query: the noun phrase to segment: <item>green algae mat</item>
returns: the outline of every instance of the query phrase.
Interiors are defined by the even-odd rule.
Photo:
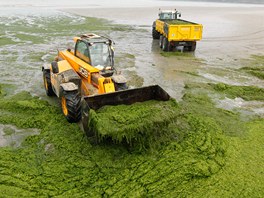
[[[32,97],[29,93],[23,92],[15,96],[6,95],[5,86],[2,86],[0,98],[0,125],[7,128],[12,125],[25,131],[29,128],[39,129],[39,134],[27,136],[22,142],[20,147],[16,148],[11,145],[0,148],[0,192],[5,197],[153,197],[237,197],[261,197],[263,193],[264,172],[263,135],[264,128],[263,119],[252,121],[245,123],[239,121],[239,115],[220,109],[215,108],[213,102],[204,95],[197,96],[190,93],[186,94],[182,101],[177,105],[172,101],[168,101],[165,106],[174,106],[178,112],[175,118],[168,116],[168,119],[176,119],[170,124],[162,128],[170,131],[168,138],[157,147],[140,152],[119,144],[101,142],[100,144],[92,145],[76,124],[67,123],[59,109],[36,97]],[[230,126],[235,123],[237,127],[246,124],[245,128],[239,127],[243,135],[233,132],[232,136],[228,135],[228,130],[237,131]],[[152,100],[147,103],[152,107],[156,105]],[[11,133],[5,133],[2,138],[8,137]],[[108,107],[97,114],[112,109]]]
[[[163,139],[162,136],[166,136],[172,131],[168,129],[170,124],[176,121],[178,106],[174,99],[170,99],[169,101],[160,101],[152,100],[144,102],[140,102],[130,105],[105,106],[96,111],[90,110],[89,118],[89,122],[88,124],[92,133],[97,135],[99,139],[105,139],[110,137],[116,142],[120,142],[124,141],[129,144],[133,144],[134,142],[141,143],[140,147],[149,147],[159,141]]]
[[[191,22],[179,19],[174,19],[176,20],[161,20],[171,25],[182,25],[193,24],[195,23]]]

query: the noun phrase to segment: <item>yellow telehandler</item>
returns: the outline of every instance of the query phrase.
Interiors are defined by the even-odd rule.
[[[75,49],[73,50],[68,49],[64,51],[59,51],[58,55],[50,65],[46,65],[42,67],[44,84],[47,96],[51,96],[55,95],[60,98],[62,111],[64,115],[69,122],[78,122],[82,119],[82,124],[85,131],[89,128],[88,124],[89,110],[92,109],[96,110],[105,105],[132,104],[136,102],[143,102],[149,100],[158,100],[165,101],[170,99],[170,95],[157,85],[131,89],[128,89],[125,77],[117,73],[114,67],[114,53],[113,46],[114,42],[108,38],[91,33],[89,34],[84,34],[79,37],[74,37]]]

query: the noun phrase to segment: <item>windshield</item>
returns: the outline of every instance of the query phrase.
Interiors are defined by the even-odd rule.
[[[103,43],[94,43],[94,44],[90,46],[90,54],[92,65],[96,67],[97,66],[101,66],[105,67],[108,66],[112,66],[111,63],[109,50],[109,46],[107,44]]]
[[[165,13],[160,13],[160,19],[174,19],[175,18],[174,13],[170,12],[163,12]]]

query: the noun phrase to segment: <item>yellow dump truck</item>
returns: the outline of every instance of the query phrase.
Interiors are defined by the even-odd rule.
[[[152,35],[153,39],[159,39],[159,44],[163,51],[171,51],[178,46],[183,46],[184,50],[191,51],[195,51],[196,47],[196,41],[202,40],[202,37],[203,25],[177,18],[182,16],[181,15],[178,11],[175,10],[171,11],[161,11],[160,9],[159,15],[159,19],[153,22],[152,31]]]

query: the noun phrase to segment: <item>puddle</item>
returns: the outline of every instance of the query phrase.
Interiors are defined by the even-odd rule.
[[[245,114],[257,115],[261,117],[264,117],[264,102],[256,101],[246,101],[241,98],[239,98],[231,99],[226,97],[223,99],[215,99],[216,105],[218,108],[222,108],[228,110],[233,110],[241,112]]]
[[[6,125],[0,124],[0,147],[4,147],[9,146],[16,148],[21,146],[21,144],[25,139],[27,137],[33,135],[37,135],[40,133],[38,129],[19,129],[14,126],[10,125]]]

